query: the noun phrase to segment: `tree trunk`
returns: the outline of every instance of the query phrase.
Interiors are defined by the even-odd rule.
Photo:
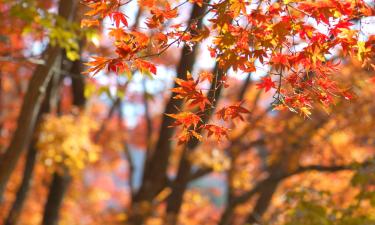
[[[131,214],[128,223],[133,224],[142,224],[151,211],[151,201],[165,186],[167,179],[167,173],[168,162],[171,150],[170,140],[174,134],[174,129],[170,127],[174,120],[165,114],[172,114],[177,113],[177,109],[182,105],[182,100],[173,98],[176,96],[173,92],[166,106],[159,132],[159,138],[152,155],[148,163],[144,165],[144,173],[141,187],[134,197]],[[191,71],[195,62],[196,56],[197,46],[190,47],[188,46],[184,46],[179,64],[176,72],[179,79],[186,79],[186,75],[187,71]],[[200,7],[195,3],[189,20],[189,24],[197,21],[200,28],[202,21],[200,17],[204,16],[205,7]],[[178,86],[175,82],[174,87]],[[208,2],[207,0],[203,5]]]
[[[1,159],[0,164],[0,200],[1,200],[7,183],[24,149],[29,145],[32,133],[34,129],[36,122],[47,87],[52,75],[52,69],[61,52],[60,48],[57,46],[48,46],[44,55],[46,60],[46,65],[38,65],[28,85],[27,91],[25,95],[20,114],[18,118],[18,124],[12,139],[8,148]],[[74,8],[75,2],[74,0],[67,0],[65,1],[61,1],[59,8],[59,16],[60,16],[68,20],[72,17],[72,12]]]
[[[183,201],[183,196],[187,188],[191,171],[191,164],[188,158],[189,152],[194,150],[198,146],[199,142],[197,139],[193,138],[187,144],[185,148],[184,153],[181,157],[180,163],[178,171],[177,176],[172,187],[172,192],[168,199],[167,206],[167,224],[170,225],[177,224],[178,220],[178,215],[182,205]],[[224,75],[224,72],[218,68],[218,64],[216,64],[214,70],[214,74],[216,74],[216,78],[212,83],[207,97],[212,104],[210,109],[206,111],[202,118],[202,122],[198,126],[202,125],[208,122],[219,100],[222,88],[222,85],[219,85],[219,81],[221,80]],[[201,129],[196,132],[201,133],[202,131]]]
[[[17,192],[15,201],[14,201],[12,206],[4,223],[4,225],[15,225],[18,221],[20,215],[29,189],[33,174],[36,158],[36,154],[37,152],[35,148],[35,141],[32,141],[31,147],[28,151],[22,180],[21,184]]]
[[[175,181],[174,182],[172,188],[172,192],[168,199],[167,204],[167,211],[166,224],[169,225],[177,224],[178,220],[178,213],[181,207],[183,200],[183,196],[186,190],[191,169],[191,164],[188,159],[187,155],[189,150],[185,148],[183,155],[181,157],[180,163],[178,171],[178,174]]]
[[[36,160],[37,151],[36,147],[37,137],[34,135],[27,153],[25,166],[24,168],[23,177],[19,188],[17,192],[15,201],[14,201],[12,206],[4,223],[6,225],[12,225],[16,224],[21,213],[21,211],[29,189],[33,174]],[[43,114],[50,112],[51,108],[51,99],[56,97],[52,95],[56,93],[52,90],[57,88],[53,81],[54,80],[59,78],[58,74],[55,74],[56,77],[49,82],[47,90],[47,94],[44,100],[40,111],[37,120],[37,124],[40,124]],[[32,133],[36,132],[34,130]]]
[[[67,174],[61,175],[56,173],[53,175],[53,179],[50,187],[50,191],[48,195],[47,201],[45,205],[45,209],[44,211],[42,225],[54,225],[58,224],[59,213],[62,203],[64,196],[71,181],[71,176]]]
[[[73,105],[80,107],[84,107],[86,103],[86,99],[84,94],[85,82],[83,75],[81,74],[82,70],[82,61],[76,60],[78,61],[73,62],[73,64],[71,70],[72,87],[73,99]]]
[[[43,217],[43,225],[57,225],[59,218],[59,214],[62,204],[63,200],[71,182],[72,178],[68,171],[64,171],[64,174],[54,173],[52,182],[49,189],[49,194],[45,205]],[[86,99],[84,95],[84,84],[85,86],[84,78],[81,74],[82,70],[82,62],[78,60],[75,61],[70,69],[70,73],[72,78],[72,86],[73,104],[79,108],[83,108],[86,103]]]
[[[273,196],[277,188],[280,181],[281,180],[274,180],[273,182],[269,182],[269,184],[264,187],[259,194],[259,196],[256,202],[255,206],[253,210],[248,217],[246,221],[247,224],[261,223],[262,217],[267,210],[271,202]]]

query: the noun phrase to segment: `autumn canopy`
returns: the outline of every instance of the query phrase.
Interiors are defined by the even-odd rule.
[[[193,225],[197,224],[222,225],[268,224],[273,225],[375,225],[375,1],[365,0],[80,0],[1,0],[0,8],[0,224],[7,225],[65,225],[127,224],[132,225]]]

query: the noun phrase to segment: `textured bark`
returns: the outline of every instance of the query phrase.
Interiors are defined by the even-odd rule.
[[[18,118],[18,124],[9,146],[0,161],[0,200],[1,200],[7,183],[22,153],[27,147],[29,145],[32,133],[34,129],[41,106],[47,87],[52,75],[52,69],[61,52],[60,48],[56,46],[49,46],[45,53],[46,65],[38,65],[28,85],[27,91],[25,95],[20,114]],[[72,9],[75,4],[73,0],[67,0],[65,1],[61,1],[59,9],[59,16],[68,19],[72,17]]]

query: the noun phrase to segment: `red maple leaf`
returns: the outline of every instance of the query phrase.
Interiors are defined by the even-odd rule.
[[[191,112],[181,112],[177,114],[166,114],[166,115],[175,119],[176,121],[171,125],[174,126],[178,126],[182,125],[185,128],[187,128],[191,126],[196,127],[201,120],[201,118],[197,115]]]
[[[260,89],[264,88],[266,93],[267,92],[272,88],[275,88],[276,85],[274,81],[269,77],[263,77],[260,83],[256,84],[258,89]]]
[[[228,133],[229,129],[224,127],[212,124],[207,124],[202,127],[206,130],[207,130],[208,134],[206,135],[209,137],[213,135],[216,137],[219,142],[223,136],[226,137],[228,137]]]
[[[240,102],[226,107],[224,107],[216,113],[217,117],[226,121],[229,118],[234,119],[238,118],[242,121],[244,121],[244,119],[242,115],[240,114],[246,114],[250,113],[248,110],[241,106],[243,103],[244,102]]]
[[[126,15],[122,13],[117,11],[118,12],[112,12],[109,16],[115,23],[116,27],[119,27],[120,26],[120,22],[126,26],[127,27],[128,25],[126,17]]]

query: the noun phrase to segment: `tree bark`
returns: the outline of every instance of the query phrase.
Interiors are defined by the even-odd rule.
[[[28,85],[27,91],[25,95],[20,114],[18,118],[18,125],[8,148],[1,159],[0,164],[0,200],[1,200],[7,183],[24,149],[29,145],[32,133],[34,129],[36,122],[47,87],[52,75],[52,70],[58,57],[61,53],[60,47],[49,45],[45,53],[46,65],[38,65]],[[59,16],[60,16],[68,20],[72,17],[72,13],[75,0],[67,0],[65,1],[61,1],[59,8]]]

